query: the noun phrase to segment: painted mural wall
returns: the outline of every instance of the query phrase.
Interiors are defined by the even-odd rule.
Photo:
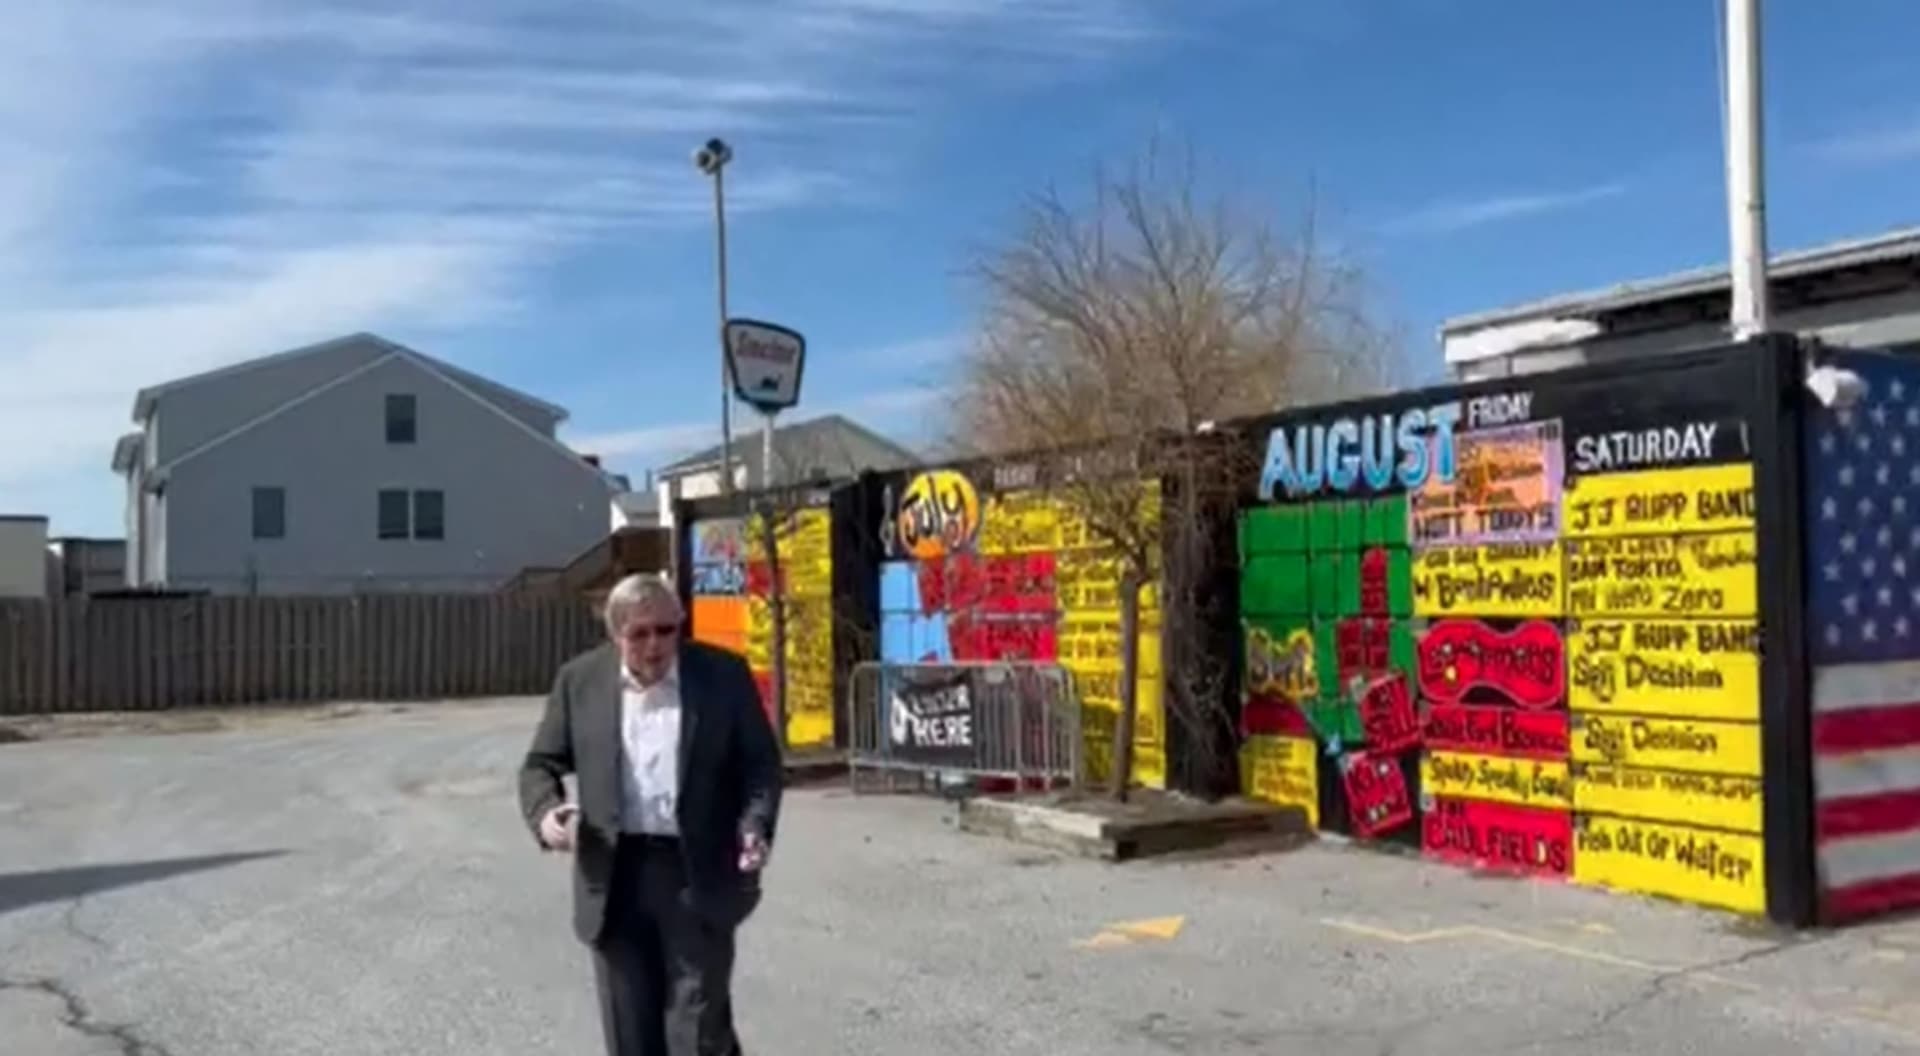
[[[1811,663],[1812,758],[1817,875],[1821,916],[1832,922],[1920,906],[1920,360],[1877,353],[1836,354],[1836,365],[1859,374],[1867,390],[1857,404],[1845,409],[1810,408],[1804,436],[1805,534],[1808,581],[1807,649]]]
[[[1745,424],[1729,395],[1615,379],[1467,397],[1427,394],[1368,412],[1294,419],[1271,432],[1258,504],[1240,519],[1242,629],[1245,649],[1243,780],[1250,795],[1304,807],[1322,828],[1408,845],[1437,860],[1653,893],[1755,914],[1765,912],[1754,477]]]
[[[835,707],[833,559],[831,513],[827,507],[809,507],[776,519],[776,541],[786,600],[786,746],[791,749],[832,745]],[[702,518],[691,523],[691,622],[693,638],[746,654],[772,718],[773,578],[761,516]]]
[[[1118,566],[1068,504],[1032,487],[985,491],[959,470],[936,470],[912,476],[884,497],[880,578],[880,658],[895,664],[999,660],[1055,661],[1073,672],[1082,702],[1083,755],[1090,780],[1104,780],[1112,771],[1112,739],[1119,712],[1120,655]],[[1149,584],[1141,600],[1134,780],[1149,787],[1166,787],[1165,736],[1157,591]],[[1143,508],[1145,516],[1158,516],[1158,484],[1149,482]]]

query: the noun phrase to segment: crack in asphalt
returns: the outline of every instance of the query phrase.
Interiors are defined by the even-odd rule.
[[[1611,1006],[1589,1025],[1579,1029],[1543,1038],[1526,1040],[1504,1050],[1509,1051],[1595,1040],[1609,1031],[1622,1017],[1664,996],[1672,983],[1739,967],[1779,953],[1819,943],[1831,936],[1821,936],[1809,939],[1787,939],[1712,961],[1672,968],[1656,973],[1633,993]]]
[[[104,938],[81,925],[78,919],[78,914],[89,896],[80,896],[70,900],[62,916],[63,929],[70,935],[102,951],[111,950],[111,944]]]
[[[63,1025],[84,1036],[110,1041],[116,1045],[121,1056],[173,1056],[165,1046],[140,1036],[135,1026],[128,1024],[114,1024],[98,1022],[84,1000],[68,986],[55,978],[20,979],[0,978],[0,992],[19,991],[39,993],[62,1003],[60,1020]]]

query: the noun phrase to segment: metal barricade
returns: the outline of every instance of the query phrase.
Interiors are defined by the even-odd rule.
[[[930,782],[978,784],[983,779],[1006,779],[1022,790],[1034,785],[1044,788],[1080,783],[1082,758],[1080,702],[1073,674],[1056,662],[988,661],[941,664],[858,663],[848,681],[847,716],[849,774],[854,792],[861,792],[863,776],[884,776],[888,790],[897,790],[899,777],[914,777],[923,790]]]

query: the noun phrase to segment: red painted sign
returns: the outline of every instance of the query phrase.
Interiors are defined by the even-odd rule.
[[[1056,610],[1056,560],[1053,554],[981,556],[965,553],[920,562],[917,569],[921,604],[925,612],[963,612],[975,610],[996,613],[1050,613]]]
[[[1559,630],[1547,621],[1531,620],[1509,631],[1497,631],[1476,620],[1445,620],[1435,623],[1417,643],[1417,666],[1420,692],[1429,700],[1445,704],[1460,703],[1476,688],[1487,687],[1523,707],[1539,709],[1556,705],[1565,695],[1564,644]]]
[[[1361,612],[1369,616],[1387,616],[1389,607],[1389,593],[1388,589],[1389,567],[1388,555],[1384,549],[1375,547],[1364,552],[1360,564],[1360,590]]]
[[[947,620],[948,639],[954,660],[961,662],[998,660],[1051,662],[1058,659],[1057,628],[1051,620],[1014,616],[996,616],[986,612],[963,612],[949,613]]]
[[[1404,674],[1395,674],[1375,681],[1366,687],[1358,702],[1358,711],[1367,744],[1371,752],[1382,754],[1398,753],[1419,744],[1421,727]]]
[[[1452,863],[1540,876],[1564,877],[1570,874],[1573,860],[1572,821],[1570,813],[1469,800],[1441,799],[1422,818],[1422,843],[1425,854]]]
[[[1412,819],[1412,806],[1403,771],[1396,757],[1369,752],[1349,753],[1341,759],[1343,782],[1348,803],[1350,822],[1354,834],[1363,837],[1375,837],[1398,828]]]
[[[1335,648],[1338,666],[1339,685],[1345,691],[1355,679],[1370,680],[1387,672],[1390,665],[1391,622],[1383,619],[1349,618],[1337,623]]]
[[[771,597],[774,592],[771,562],[763,560],[745,562],[745,589],[749,596],[763,598]],[[786,569],[782,568],[783,581],[787,580]]]
[[[1263,735],[1281,735],[1311,739],[1316,735],[1301,709],[1292,701],[1281,695],[1257,692],[1249,693],[1242,706],[1242,736]]]
[[[916,569],[922,612],[944,613],[952,658],[958,661],[1012,660],[1053,661],[1058,658],[1056,560],[1053,554],[979,556],[968,552],[921,560]],[[749,568],[749,586],[753,581],[753,570]]]
[[[1522,711],[1506,707],[1462,705],[1430,705],[1426,710],[1422,734],[1427,749],[1540,760],[1564,760],[1568,757],[1569,721],[1566,713],[1558,711]]]

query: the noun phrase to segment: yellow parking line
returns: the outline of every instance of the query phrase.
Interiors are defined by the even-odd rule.
[[[1855,1005],[1824,1007],[1806,1001],[1802,995],[1680,965],[1665,965],[1483,925],[1461,925],[1410,932],[1344,918],[1322,918],[1322,925],[1368,939],[1399,945],[1418,945],[1452,940],[1475,939],[1536,950],[1574,959],[1650,975],[1673,976],[1749,993],[1774,995],[1796,1002],[1816,1014],[1870,1022],[1878,1026],[1892,1028],[1910,1038],[1920,1038],[1920,1006],[1905,1004],[1879,1006]]]
[[[1572,958],[1624,968],[1649,974],[1663,974],[1686,970],[1676,966],[1670,967],[1551,940],[1478,925],[1462,925],[1420,932],[1399,932],[1392,929],[1339,918],[1328,918],[1321,921],[1326,926],[1386,942],[1408,945],[1471,937],[1478,937],[1496,942],[1542,950]],[[1718,979],[1710,974],[1701,973],[1694,977]]]

